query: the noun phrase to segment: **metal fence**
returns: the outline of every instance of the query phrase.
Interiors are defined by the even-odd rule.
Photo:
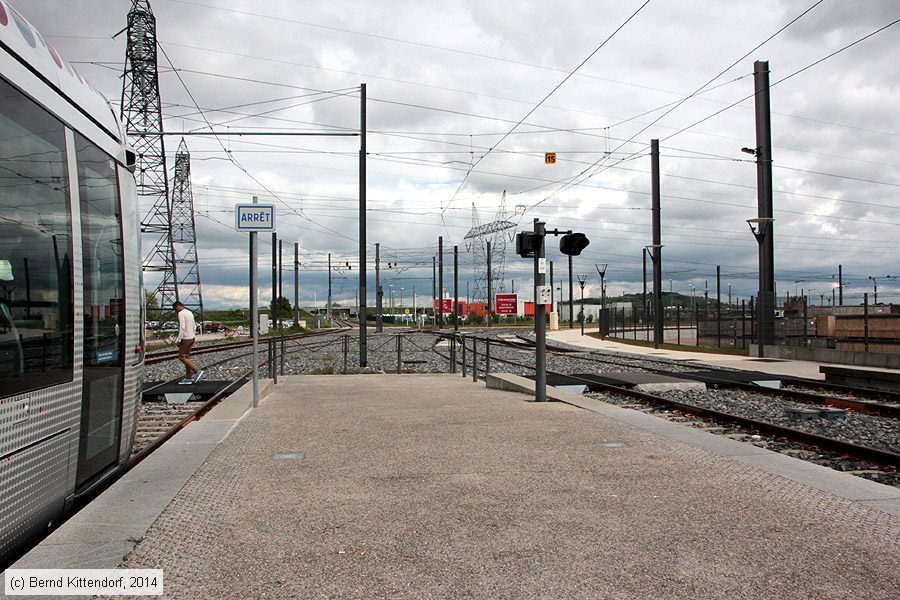
[[[833,349],[863,352],[900,352],[900,316],[893,305],[870,306],[864,299],[863,305],[842,307],[837,311],[829,307],[813,307],[794,299],[776,306],[775,329],[775,345],[795,347]],[[693,310],[680,307],[669,307],[664,310],[664,342],[669,343],[717,348],[746,349],[757,342],[756,320],[753,302],[743,301],[740,306],[695,305]],[[637,311],[625,309],[608,310],[608,335],[613,338],[643,341],[654,341],[652,319]]]

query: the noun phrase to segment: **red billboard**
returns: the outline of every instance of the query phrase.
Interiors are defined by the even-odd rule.
[[[453,299],[442,299],[441,302],[443,306],[443,314],[453,314]],[[435,312],[441,312],[441,305],[439,304],[437,299],[435,299]]]
[[[500,315],[516,315],[518,307],[517,294],[497,294],[495,297],[495,314]]]

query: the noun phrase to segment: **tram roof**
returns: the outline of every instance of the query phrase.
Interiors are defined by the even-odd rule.
[[[91,86],[75,67],[63,60],[55,48],[44,40],[41,34],[5,0],[0,0],[0,50],[5,51],[54,90],[64,100],[73,105],[117,139],[121,137],[121,129],[108,101],[101,93]],[[19,83],[13,78],[11,83]],[[43,102],[46,98],[37,98]]]

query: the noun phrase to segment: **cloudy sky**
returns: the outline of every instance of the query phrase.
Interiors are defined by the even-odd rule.
[[[846,302],[858,302],[878,277],[879,300],[900,302],[900,285],[883,276],[899,275],[895,237],[900,225],[900,159],[897,155],[900,107],[900,24],[845,47],[900,19],[900,4],[893,0],[575,1],[427,1],[151,0],[158,27],[164,126],[168,131],[215,129],[275,131],[353,130],[359,128],[359,83],[367,83],[369,243],[381,243],[385,291],[409,302],[413,285],[424,303],[431,293],[431,262],[441,235],[446,248],[460,246],[461,282],[473,280],[471,243],[463,238],[473,225],[473,205],[482,224],[497,219],[504,190],[508,220],[526,230],[536,216],[555,227],[586,232],[592,243],[575,262],[575,273],[589,273],[587,295],[598,295],[597,263],[607,263],[608,293],[641,290],[643,247],[651,243],[649,142],[660,139],[664,288],[701,296],[707,281],[714,296],[716,264],[721,266],[723,297],[730,283],[735,297],[747,297],[756,290],[757,245],[744,220],[756,216],[756,166],[741,147],[754,147],[753,62],[766,59],[770,64],[775,204],[775,267],[779,295],[801,289],[828,302],[838,264],[843,264]],[[287,247],[300,243],[302,304],[324,298],[327,253],[336,263],[334,290],[338,301],[353,303],[358,278],[357,191],[358,137],[189,137],[205,304],[214,307],[247,305],[246,243],[233,229],[233,205],[255,195],[279,207],[279,233]],[[13,0],[13,4],[116,105],[120,102],[124,36],[112,37],[124,27],[131,0]],[[530,269],[509,244],[506,282],[529,296]],[[261,285],[268,285],[269,238],[262,239]],[[551,239],[547,249],[559,279],[566,263]],[[166,138],[172,164],[178,138]],[[557,164],[545,165],[546,151],[557,152]],[[285,274],[285,290],[293,290],[291,274]]]

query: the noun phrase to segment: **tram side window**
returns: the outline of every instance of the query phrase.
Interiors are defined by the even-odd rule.
[[[34,102],[0,78],[0,398],[71,380],[73,364],[73,327],[72,240],[64,126]]]

